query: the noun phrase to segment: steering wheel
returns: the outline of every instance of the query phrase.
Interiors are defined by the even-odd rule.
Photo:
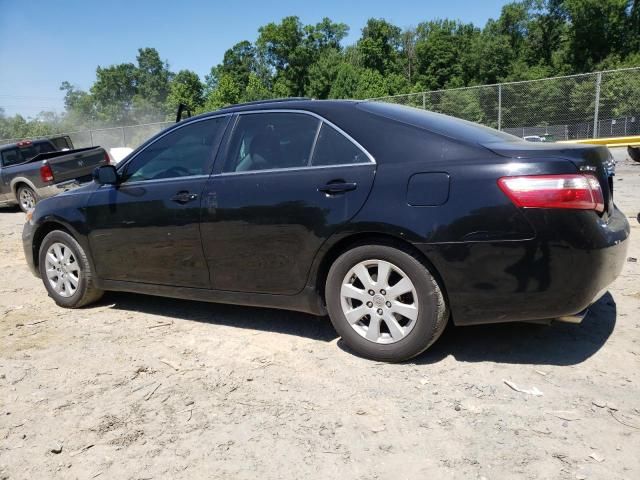
[[[186,168],[182,166],[173,166],[167,170],[160,173],[154,177],[154,179],[187,176],[191,175],[191,172]]]

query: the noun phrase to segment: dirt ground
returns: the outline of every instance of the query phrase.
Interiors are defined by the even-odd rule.
[[[396,479],[437,478],[482,478],[640,479],[640,264],[630,257],[621,276],[581,325],[555,324],[549,326],[509,324],[448,329],[437,345],[410,363],[391,366],[358,358],[343,347],[327,319],[290,312],[171,300],[131,294],[107,294],[97,306],[74,311],[58,308],[47,296],[40,281],[27,272],[20,241],[24,216],[12,208],[0,212],[0,479],[73,478],[83,479],[222,478],[236,479],[315,478]],[[617,203],[628,216],[633,230],[628,256],[640,259],[640,168],[618,150]],[[513,391],[504,380],[526,389],[538,388],[542,396]]]

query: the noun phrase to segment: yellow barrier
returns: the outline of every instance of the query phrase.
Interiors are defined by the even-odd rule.
[[[628,136],[626,137],[617,137],[605,138],[587,139],[577,140],[559,141],[556,143],[584,144],[605,145],[609,147],[636,146],[640,145],[640,136]]]

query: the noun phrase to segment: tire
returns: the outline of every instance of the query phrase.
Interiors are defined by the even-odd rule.
[[[44,286],[57,305],[67,308],[79,308],[99,300],[104,292],[94,286],[94,274],[85,252],[77,241],[69,234],[60,230],[55,230],[46,235],[41,244],[39,252],[39,269]]]
[[[39,199],[35,191],[30,187],[26,185],[20,185],[16,192],[16,199],[21,210],[26,213],[30,209],[34,208]]]
[[[432,274],[415,256],[398,248],[384,245],[366,245],[356,247],[344,253],[332,264],[327,277],[325,289],[327,308],[332,324],[347,345],[359,355],[378,361],[399,362],[407,360],[423,352],[439,338],[446,326],[449,314],[442,291]],[[384,270],[391,272],[386,281],[382,278],[378,282],[378,271],[384,276]],[[367,283],[360,278],[367,278],[362,269],[363,265],[373,283]],[[395,296],[409,288],[404,278],[408,279],[412,287],[410,292]],[[365,317],[359,317],[364,311]]]

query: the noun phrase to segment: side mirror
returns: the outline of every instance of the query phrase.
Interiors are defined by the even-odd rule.
[[[93,173],[93,178],[98,184],[103,185],[114,185],[118,183],[118,175],[116,169],[113,165],[103,165],[96,168]]]

